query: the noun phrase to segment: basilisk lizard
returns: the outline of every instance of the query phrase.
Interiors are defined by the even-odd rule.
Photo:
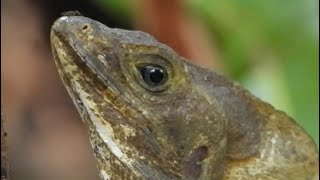
[[[142,32],[110,28],[94,20],[82,16],[68,15],[60,18],[53,24],[51,34],[51,42],[56,65],[63,82],[89,131],[90,139],[100,174],[101,179],[153,179],[157,180],[186,179],[201,179],[205,180],[226,179],[313,179],[318,178],[318,151],[312,139],[295,121],[284,113],[275,109],[270,105],[254,96],[236,83],[213,71],[196,66],[187,61],[174,52],[171,48],[159,42],[150,35]]]

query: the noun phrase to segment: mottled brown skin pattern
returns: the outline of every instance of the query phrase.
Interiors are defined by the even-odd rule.
[[[314,143],[303,129],[284,113],[276,110],[270,105],[257,98],[235,83],[212,71],[195,66],[176,54],[172,49],[158,42],[151,36],[142,32],[109,28],[98,22],[82,16],[66,16],[57,20],[52,27],[51,38],[53,52],[60,75],[79,112],[90,131],[90,139],[102,179],[199,179],[203,180],[226,179],[316,179],[318,175],[318,152]],[[142,78],[138,67],[150,64],[161,66],[167,73],[167,81],[163,84],[156,87],[149,86]]]

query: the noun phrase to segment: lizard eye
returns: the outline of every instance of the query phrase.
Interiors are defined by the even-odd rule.
[[[139,66],[138,65],[138,69],[142,79],[146,85],[150,87],[149,90],[158,92],[163,91],[163,88],[160,87],[165,84],[167,82],[168,78],[168,74],[165,68],[161,66],[152,64],[144,64]]]
[[[153,86],[157,86],[161,85],[165,83],[167,79],[167,74],[164,68],[161,67],[156,65],[146,65],[144,66],[139,68],[139,70],[143,79],[148,85]]]

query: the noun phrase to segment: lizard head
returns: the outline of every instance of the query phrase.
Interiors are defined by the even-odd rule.
[[[80,16],[64,16],[57,20],[52,27],[51,42],[56,64],[63,81],[79,112],[90,131],[90,140],[98,162],[98,166],[103,177],[116,177],[117,167],[123,172],[129,171],[137,177],[160,179],[184,178],[195,179],[200,178],[205,174],[212,179],[222,176],[226,146],[226,137],[224,115],[217,104],[216,99],[207,95],[206,91],[196,86],[193,72],[189,69],[195,67],[180,57],[170,48],[160,43],[151,36],[142,32],[108,28],[99,22]]]

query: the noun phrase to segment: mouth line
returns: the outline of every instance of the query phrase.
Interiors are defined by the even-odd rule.
[[[97,101],[104,101],[105,106],[111,107],[112,111],[120,116],[125,117],[129,115],[123,113],[123,107],[129,107],[133,106],[130,101],[125,94],[126,89],[120,90],[112,83],[117,80],[109,76],[113,75],[106,72],[107,71],[102,69],[102,62],[98,61],[98,59],[90,59],[90,55],[81,55],[87,51],[81,51],[81,43],[75,46],[68,37],[64,37],[63,34],[54,33],[52,39],[53,37],[53,48],[55,52],[57,48],[58,49],[63,49],[63,50],[69,59],[63,60],[73,63],[78,72],[83,74],[79,76],[81,81],[86,81],[83,87],[91,89],[95,92],[99,94],[99,97],[104,97]],[[83,114],[83,113],[87,114],[84,105],[83,99],[81,99],[78,93],[77,88],[73,83],[71,83],[72,75],[65,70],[65,65],[61,64],[61,60],[59,56],[60,55],[56,55],[56,62],[59,67],[58,67],[62,72],[63,80],[70,92],[69,93],[73,100],[75,104],[77,104],[78,111]],[[138,112],[136,114],[142,114],[142,112],[135,108],[131,108]],[[101,63],[100,68],[95,68],[100,64],[96,65],[96,63]],[[78,88],[83,85],[78,83],[78,84]],[[132,115],[128,118],[134,118]],[[87,62],[92,62],[90,64]],[[92,100],[95,98],[91,98]],[[109,117],[108,119],[113,117]]]
[[[90,83],[89,88],[96,89],[101,92],[98,94],[110,94],[109,96],[105,96],[110,107],[113,107],[113,102],[117,100],[121,95],[119,91],[114,87],[108,79],[103,79],[98,75],[98,71],[88,63],[86,59],[68,39],[64,37],[61,33],[57,32],[53,32],[52,37],[52,46],[56,62],[63,81],[67,89],[77,108],[79,113],[84,116],[87,116],[90,110],[85,107],[85,99],[79,95],[79,91],[84,88],[88,88],[87,84],[83,86],[79,81],[85,81],[86,83]],[[63,65],[62,61],[68,61],[75,65],[75,70],[82,74],[80,77],[84,77],[77,80],[70,76],[74,75],[67,71],[65,65]],[[67,54],[69,58],[63,58],[66,60],[62,60],[57,51],[57,49],[62,49]],[[116,108],[111,108],[116,112],[120,111]],[[85,121],[85,117],[81,118]],[[106,90],[102,93],[101,90]],[[92,96],[90,99],[93,100]]]
[[[104,65],[99,61],[95,61],[95,57],[93,57],[89,54],[85,54],[81,53],[81,47],[75,43],[73,43],[65,36],[61,32],[54,30],[53,29],[51,37],[52,36],[53,36],[61,43],[60,47],[53,45],[53,49],[61,48],[61,46],[64,48],[66,53],[71,57],[71,61],[73,61],[77,67],[79,69],[89,78],[87,79],[91,79],[97,83],[101,84],[102,83],[105,88],[107,88],[117,95],[120,95],[121,93],[118,88],[116,88],[114,81],[110,74],[106,72],[107,71],[102,69]],[[63,70],[63,67],[59,67],[62,68]]]

